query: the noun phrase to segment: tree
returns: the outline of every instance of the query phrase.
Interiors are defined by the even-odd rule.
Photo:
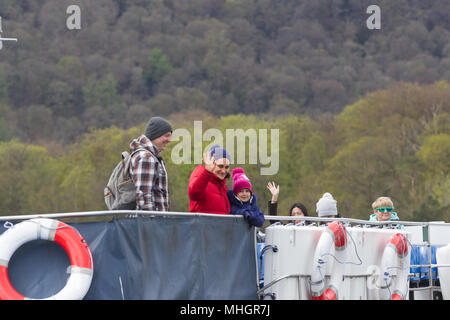
[[[0,209],[3,215],[29,214],[38,212],[45,213],[53,210],[51,198],[55,195],[52,184],[55,173],[49,164],[50,158],[45,148],[20,143],[16,139],[9,142],[0,142],[0,156],[2,160],[0,163],[0,173],[4,182],[0,186]]]
[[[100,106],[105,109],[113,104],[118,102],[118,99],[116,87],[117,83],[114,77],[110,72],[101,80],[103,81],[98,81],[92,77],[89,78],[87,83],[82,89],[84,104],[87,106]]]
[[[73,87],[69,84],[65,82],[58,80],[54,80],[49,83],[48,92],[49,94],[46,96],[45,103],[48,106],[53,110],[55,114],[60,115],[67,116],[76,114],[77,110],[76,106],[78,101],[76,92]]]
[[[208,98],[206,94],[200,90],[195,88],[190,88],[185,87],[181,88],[176,88],[176,94],[175,98],[178,106],[178,110],[186,111],[191,109],[207,109],[208,105]]]
[[[167,56],[163,52],[160,48],[155,48],[151,50],[151,51],[148,57],[148,64],[144,70],[144,77],[146,81],[148,88],[151,89],[167,74],[171,72],[173,68]]]
[[[5,125],[3,117],[0,117],[0,142],[2,141],[6,141],[10,139],[10,135]]]
[[[15,136],[27,142],[35,142],[41,139],[51,139],[54,127],[53,116],[52,110],[48,107],[41,105],[33,105],[26,108],[22,108],[15,112],[15,119],[14,119],[16,131],[14,133]]]
[[[318,109],[322,111],[336,112],[339,108],[339,105],[345,104],[347,100],[345,93],[345,89],[343,85],[339,82],[335,80],[317,80],[312,83],[313,106]]]
[[[428,193],[434,200],[434,210],[450,206],[450,200],[448,196],[450,192],[450,164],[448,160],[450,157],[450,135],[442,133],[426,137],[421,149],[417,154],[420,161],[427,167],[424,184]]]
[[[8,104],[9,99],[8,98],[8,89],[9,85],[7,80],[3,65],[0,64],[0,104]]]

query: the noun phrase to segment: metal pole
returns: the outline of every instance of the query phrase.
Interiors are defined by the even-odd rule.
[[[221,215],[206,213],[180,212],[141,211],[131,210],[113,210],[111,211],[107,210],[105,211],[93,211],[79,212],[55,213],[20,215],[0,216],[0,221],[26,220],[36,218],[80,218],[85,217],[108,216],[134,215],[151,216],[201,216],[210,217],[233,218],[244,218],[239,215]],[[392,221],[385,221],[379,222],[348,218],[325,218],[313,217],[291,216],[273,216],[265,215],[265,220],[290,221],[299,220],[303,220],[317,222],[323,222],[338,221],[363,225],[389,225],[393,223]],[[395,224],[412,225],[426,225],[426,223],[421,222],[399,221],[395,221]]]
[[[429,272],[429,278],[430,296],[430,300],[433,300],[433,283],[432,276],[431,257],[431,250],[430,231],[430,224],[428,224],[427,231],[428,238],[427,239],[428,245],[427,243],[428,259],[429,268],[428,266]]]

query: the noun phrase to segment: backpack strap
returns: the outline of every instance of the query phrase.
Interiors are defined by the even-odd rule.
[[[129,175],[129,169],[131,161],[132,156],[136,153],[140,151],[144,151],[151,152],[145,148],[139,148],[135,150],[130,154],[127,152],[126,151],[122,152],[122,161],[125,161],[125,158],[129,156],[129,158],[127,163],[123,163],[123,175],[125,178],[128,173]]]
[[[148,149],[144,148],[139,148],[135,150],[130,154],[130,160],[132,156],[136,153],[140,151],[143,151],[150,152]],[[128,156],[128,153],[127,152],[123,152],[126,153]]]

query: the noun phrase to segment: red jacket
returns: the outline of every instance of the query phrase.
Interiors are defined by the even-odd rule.
[[[203,165],[198,165],[190,175],[188,193],[190,201],[190,206],[189,211],[192,212],[206,213],[223,214],[230,214],[230,206],[227,194],[226,178],[222,180],[212,173],[206,170]]]

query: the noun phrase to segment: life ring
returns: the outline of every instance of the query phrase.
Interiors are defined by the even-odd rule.
[[[405,300],[408,290],[407,280],[408,280],[410,261],[410,249],[406,238],[402,233],[397,233],[390,238],[384,249],[381,262],[382,282],[379,286],[385,291],[383,296],[393,300]],[[395,281],[392,281],[392,271],[397,269],[397,275]],[[387,291],[389,295],[385,295]]]
[[[40,239],[54,241],[63,247],[69,256],[71,264],[70,275],[65,286],[59,292],[52,296],[43,300],[81,300],[85,296],[89,289],[93,275],[93,264],[92,255],[89,246],[76,229],[62,222],[56,220],[43,218],[37,218],[24,221],[15,225],[0,235],[0,300],[15,300],[32,299],[22,295],[14,289],[9,280],[8,273],[8,263],[14,252],[21,246],[27,242]]]
[[[339,221],[335,221],[329,224],[322,234],[315,250],[311,278],[311,294],[313,300],[338,300],[338,294],[344,271],[344,266],[342,263],[338,263],[346,260],[347,252],[347,232],[343,224]],[[335,252],[334,256],[336,260],[333,266],[331,278],[327,286],[325,286],[325,270],[326,264],[331,257],[325,258],[327,256],[331,256],[330,251],[334,244]]]

